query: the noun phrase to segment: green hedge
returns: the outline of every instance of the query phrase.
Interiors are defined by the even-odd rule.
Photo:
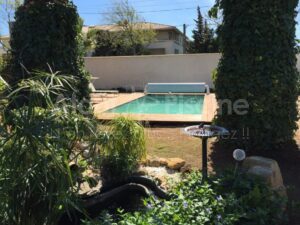
[[[77,12],[77,8],[72,2],[66,1],[50,1],[32,0],[19,7],[16,12],[11,41],[12,55],[12,76],[9,77],[10,82],[14,83],[24,78],[28,78],[29,74],[24,69],[21,64],[30,72],[34,70],[49,71],[49,64],[53,71],[59,71],[64,74],[69,74],[77,77],[77,85],[76,89],[78,90],[77,97],[80,99],[85,98],[89,99],[89,75],[84,69],[84,65],[83,56],[84,52],[83,43],[81,35],[82,26],[82,22]]]
[[[223,22],[219,30],[219,34],[221,41],[222,57],[218,67],[218,71],[215,79],[216,95],[218,100],[224,100],[228,99],[234,102],[240,99],[246,99],[250,105],[247,115],[239,115],[234,112],[230,115],[227,111],[227,107],[224,103],[222,109],[223,113],[217,117],[216,123],[233,131],[234,137],[227,141],[236,147],[241,147],[249,150],[270,149],[281,143],[293,140],[294,134],[297,127],[296,123],[298,114],[296,102],[298,97],[297,87],[299,76],[296,66],[295,47],[295,9],[299,0],[284,1],[280,0],[245,0],[241,1],[235,0],[220,0],[218,5],[223,13]]]

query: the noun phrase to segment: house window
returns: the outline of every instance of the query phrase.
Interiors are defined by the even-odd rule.
[[[179,37],[179,43],[182,44],[183,40],[181,34]]]
[[[179,35],[177,34],[175,34],[175,36],[174,40],[178,41],[179,43]]]
[[[174,39],[173,35],[173,32],[169,32],[169,40],[174,40],[173,37]]]
[[[177,49],[175,49],[174,52],[175,54],[179,54],[179,50]]]

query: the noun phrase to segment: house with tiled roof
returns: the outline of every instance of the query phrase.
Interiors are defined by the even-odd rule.
[[[136,29],[151,29],[156,32],[156,36],[155,41],[146,47],[149,53],[153,55],[176,54],[183,54],[184,48],[184,35],[177,27],[163,24],[143,22],[143,23],[136,23]],[[119,32],[122,28],[115,24],[113,25],[107,25],[85,26],[83,28],[83,33],[87,33],[93,29],[114,32]]]

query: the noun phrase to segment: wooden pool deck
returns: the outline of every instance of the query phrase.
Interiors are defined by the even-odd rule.
[[[106,111],[126,103],[130,102],[139,98],[143,97],[145,95],[142,93],[133,93],[129,94],[120,94],[117,96],[113,96],[109,98],[105,97],[97,97],[97,94],[93,94],[92,99],[94,103],[94,112],[97,119],[102,120],[111,120],[122,115],[123,116],[127,116],[134,119],[139,121],[160,122],[212,122],[217,108],[217,104],[216,99],[214,94],[204,95],[203,111],[203,115],[173,114],[131,114],[121,113],[123,114],[115,113],[106,113]],[[101,102],[97,102],[100,98]]]

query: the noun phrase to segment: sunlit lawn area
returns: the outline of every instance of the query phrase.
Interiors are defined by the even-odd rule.
[[[146,141],[148,154],[151,156],[154,156],[168,158],[177,158],[179,157],[185,160],[194,167],[199,168],[201,164],[201,143],[199,139],[188,136],[181,131],[183,127],[177,126],[179,127],[155,127],[146,129],[146,137],[147,137]]]

